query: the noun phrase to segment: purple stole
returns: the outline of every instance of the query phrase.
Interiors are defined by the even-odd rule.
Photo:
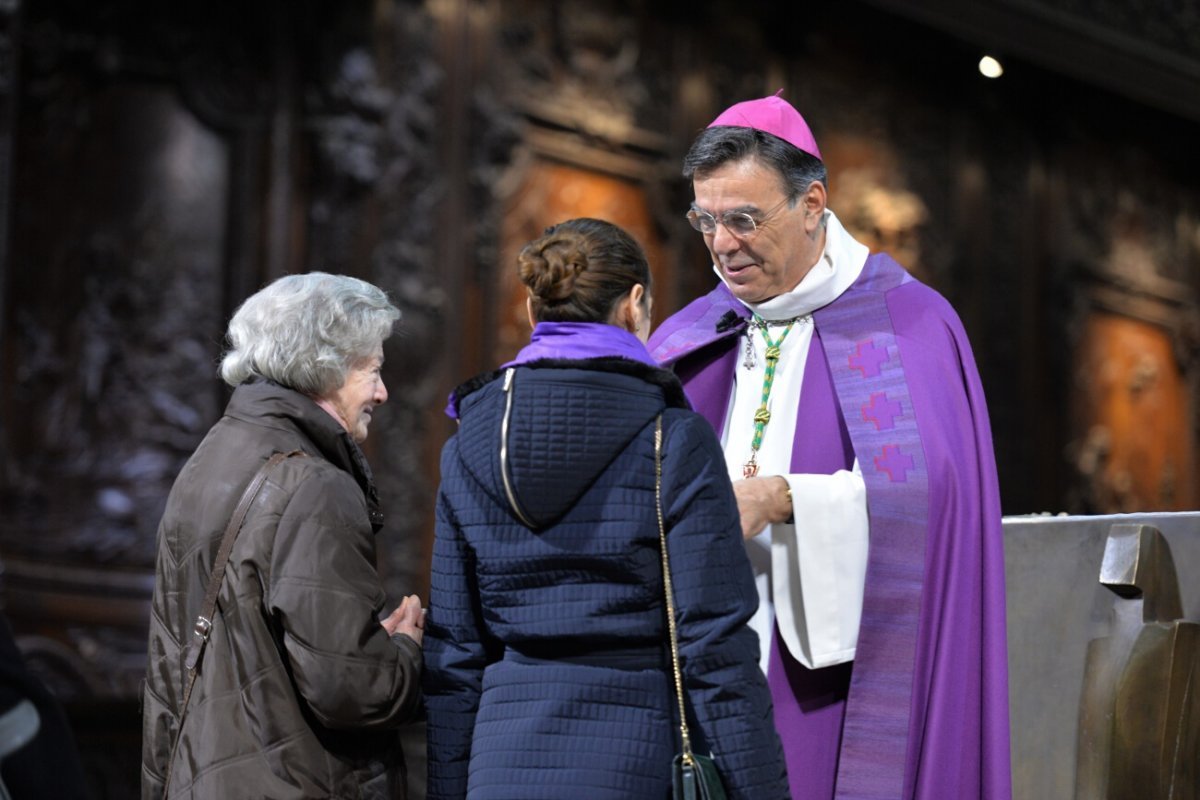
[[[870,552],[862,617],[842,739],[837,781],[838,797],[889,800],[910,795],[904,783],[916,648],[921,612],[921,596],[925,573],[925,544],[929,527],[928,477],[924,451],[884,292],[912,278],[885,259],[871,258],[854,290],[814,314],[844,419],[864,421],[852,427],[851,439],[865,480],[871,524]]]

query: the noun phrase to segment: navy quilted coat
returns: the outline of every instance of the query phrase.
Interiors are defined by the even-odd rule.
[[[757,637],[744,625],[756,608],[757,597],[722,452],[709,424],[691,411],[673,374],[624,359],[591,359],[582,361],[540,361],[480,379],[459,390],[460,431],[444,446],[425,648],[430,798],[535,800],[539,798],[664,800],[670,796],[670,761],[679,749],[677,707],[672,688],[655,499],[654,418],[663,415],[663,499],[690,729],[696,751],[713,753],[730,798],[787,798],[786,776],[766,682],[759,668]]]

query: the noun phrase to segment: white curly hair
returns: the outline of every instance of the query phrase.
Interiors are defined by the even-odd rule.
[[[344,385],[349,370],[360,361],[371,356],[379,344],[390,335],[401,314],[382,289],[354,277],[317,272],[281,277],[244,301],[230,320],[227,336],[230,347],[222,356],[219,372],[225,382],[235,387],[256,375],[313,397],[322,397]]]

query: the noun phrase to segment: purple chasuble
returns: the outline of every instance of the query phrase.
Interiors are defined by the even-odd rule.
[[[867,488],[870,542],[862,620],[854,664],[809,671],[793,659],[775,631],[768,670],[794,798],[910,798],[983,798],[1005,800],[1011,796],[1002,543],[998,491],[986,406],[969,346],[957,316],[943,298],[913,279],[888,256],[870,256],[859,280],[838,299],[814,313],[816,330],[802,389],[792,457],[792,472],[830,474],[858,458]],[[749,312],[722,285],[666,321],[650,340],[651,351],[664,365],[673,363],[696,409],[720,431],[725,421],[737,356],[737,337]]]

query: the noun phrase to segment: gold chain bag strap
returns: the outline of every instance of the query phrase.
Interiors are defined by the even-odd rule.
[[[680,665],[674,601],[662,505],[662,415],[656,418],[655,439],[655,491],[665,596],[675,691],[679,706],[681,751],[672,761],[673,800],[727,800],[715,763],[711,758],[693,753],[687,724],[682,675]]]
[[[200,611],[195,622],[192,638],[186,649],[185,664],[188,671],[188,676],[180,709],[179,722],[168,763],[163,785],[163,800],[166,800],[170,785],[170,778],[190,699],[200,665],[211,631],[219,592],[232,547],[252,504],[271,470],[287,458],[308,455],[299,449],[286,453],[275,453],[259,470],[246,488],[228,523],[219,546]]]

